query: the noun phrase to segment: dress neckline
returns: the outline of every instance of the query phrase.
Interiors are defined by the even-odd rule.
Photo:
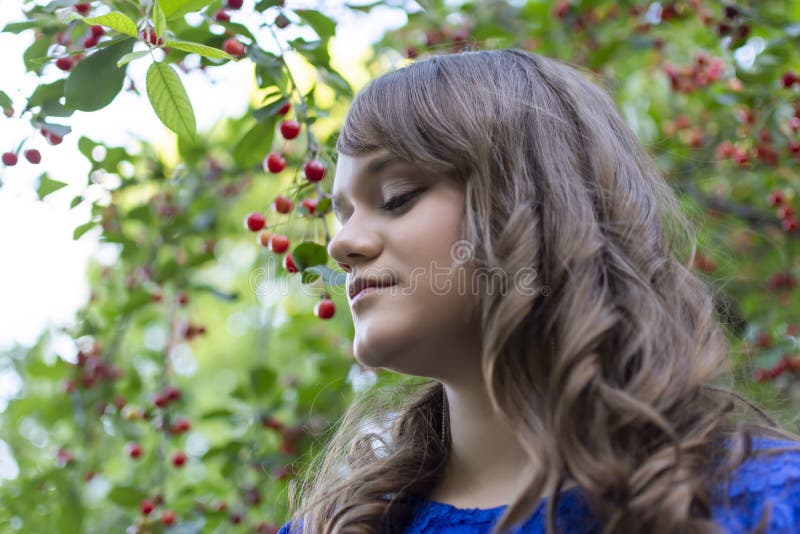
[[[507,505],[501,505],[487,508],[471,507],[462,508],[455,505],[434,500],[423,497],[422,501],[430,507],[436,508],[464,513],[475,513],[500,512],[509,506]],[[569,498],[578,492],[579,486],[576,485],[561,491],[560,494],[560,500],[564,500]],[[538,507],[540,508],[546,504],[549,499],[544,496],[540,501]]]

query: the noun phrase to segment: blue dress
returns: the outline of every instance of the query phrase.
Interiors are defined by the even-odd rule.
[[[712,518],[728,534],[746,533],[758,523],[762,510],[768,505],[772,506],[766,534],[800,534],[800,452],[790,451],[762,458],[750,458],[734,471],[727,489],[730,507],[718,506],[712,509]],[[459,507],[422,498],[415,507],[413,517],[403,534],[488,534],[506,506],[483,509]],[[580,487],[573,487],[562,492],[557,508],[556,521],[558,531],[573,534],[599,534],[601,529],[591,516],[588,505],[581,497]],[[545,534],[546,499],[542,499],[538,507],[526,522],[511,532],[515,534]],[[753,438],[753,449],[765,449],[798,446],[791,442],[770,438]],[[292,528],[287,521],[277,534],[300,534],[303,530]],[[721,486],[713,492],[719,497]]]

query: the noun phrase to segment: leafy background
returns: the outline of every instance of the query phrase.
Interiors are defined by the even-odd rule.
[[[3,34],[33,37],[21,57],[34,87],[27,92],[11,79],[2,79],[0,99],[15,145],[0,150],[18,153],[19,163],[2,171],[0,195],[22,171],[35,174],[30,186],[42,203],[57,201],[84,217],[70,229],[76,247],[93,238],[106,248],[86,269],[90,293],[71,325],[44,330],[34,343],[13,345],[0,358],[22,383],[0,416],[5,455],[0,488],[0,524],[6,532],[274,532],[287,517],[286,488],[317,448],[354,394],[406,377],[360,367],[351,356],[352,325],[339,273],[324,251],[336,228],[328,198],[335,163],[334,140],[354,92],[370,78],[430,54],[515,46],[577,64],[612,93],[625,120],[656,160],[700,229],[694,267],[715,288],[719,315],[731,340],[735,387],[764,405],[783,424],[796,429],[798,336],[796,188],[800,122],[798,44],[800,7],[790,2],[583,2],[577,1],[375,2],[362,5],[261,0],[231,7],[216,0],[97,0],[85,9],[72,0],[21,2],[25,15],[5,26]],[[102,114],[122,101],[138,103],[142,120],[163,124],[164,133],[141,136],[121,131],[115,144],[79,130],[83,116]],[[365,54],[341,61],[342,20],[360,20],[366,32],[367,13],[402,13],[402,23],[380,35]],[[202,78],[221,85],[234,68],[246,73],[249,93],[233,95],[240,111],[223,97],[201,99],[190,80]],[[268,232],[289,237],[290,251],[277,254],[241,222],[252,211],[265,214]],[[59,179],[58,151],[68,151],[88,169],[76,184]],[[323,181],[308,181],[302,167],[313,158],[328,168]],[[338,311],[322,321],[313,310],[322,297],[331,297]],[[263,168],[268,153],[282,153],[287,167],[277,174]],[[285,140],[278,124],[286,119],[300,122],[300,136]],[[290,214],[276,213],[272,202],[280,194],[294,201]],[[225,54],[228,38],[245,45],[242,59]],[[23,155],[33,147],[43,152],[44,164],[36,168]],[[85,46],[92,23],[105,28],[99,42]],[[54,63],[66,55],[78,62],[67,72]],[[288,272],[284,260],[291,253],[301,273]],[[188,460],[179,467],[173,458],[182,452]]]

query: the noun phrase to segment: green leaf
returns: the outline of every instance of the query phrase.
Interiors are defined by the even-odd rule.
[[[328,259],[328,255],[325,247],[317,243],[309,242],[303,242],[295,247],[292,252],[292,258],[296,266],[302,271],[311,266],[318,265],[325,265]]]
[[[353,92],[349,83],[336,71],[334,69],[323,66],[318,66],[318,72],[323,82],[335,90],[338,95],[349,97],[353,97]]]
[[[42,174],[38,179],[36,188],[37,194],[40,200],[52,193],[68,185],[66,183],[50,179],[46,174]]]
[[[275,128],[275,117],[255,125],[239,140],[234,149],[234,160],[241,166],[245,167],[257,165],[261,162],[270,149],[274,138]]]
[[[334,35],[336,27],[336,23],[330,18],[318,11],[314,10],[309,10],[299,9],[294,11],[307,23],[311,26],[320,38],[324,40],[329,38]]]
[[[324,283],[329,286],[342,286],[346,284],[347,274],[341,271],[335,271],[324,265],[315,265],[307,268],[303,272],[303,274],[310,273],[321,275]]]
[[[0,32],[5,33],[11,33],[18,34],[25,30],[37,27],[39,21],[31,20],[26,21],[11,23],[7,24]]]
[[[64,90],[66,100],[65,107],[85,111],[95,111],[101,109],[110,104],[122,89],[126,71],[116,66],[119,59],[131,52],[134,43],[134,39],[126,39],[118,43],[97,51],[77,64],[73,69],[67,79]]]
[[[95,227],[98,223],[94,221],[90,221],[79,226],[74,229],[73,236],[73,240],[77,240],[90,230]]]
[[[123,57],[118,60],[117,65],[118,68],[123,66],[134,60],[147,56],[151,52],[148,50],[142,50],[140,51],[132,52],[124,55]]]
[[[164,46],[192,53],[196,53],[202,56],[214,59],[226,59],[235,60],[234,57],[219,49],[201,44],[183,41],[166,41]]]
[[[155,1],[153,8],[154,30],[157,37],[161,37],[164,33],[167,27],[166,18],[164,13],[160,6],[160,1]]]
[[[253,111],[253,115],[256,120],[260,122],[269,117],[275,116],[280,108],[289,100],[286,98],[282,98],[268,105]]]
[[[52,123],[44,122],[45,121],[32,120],[31,122],[33,126],[39,128],[43,128],[58,136],[63,138],[67,135],[72,131],[70,126]]]
[[[37,72],[41,69],[43,65],[52,59],[47,55],[50,44],[47,39],[40,39],[35,41],[31,46],[27,48],[23,54],[23,60],[26,70]]]
[[[64,95],[65,79],[61,79],[49,84],[39,85],[34,91],[28,99],[26,110],[39,106],[42,106],[45,102],[59,99]]]
[[[0,92],[0,108],[6,108],[10,107],[14,104],[13,103],[11,99],[5,92],[1,91]]]
[[[283,4],[282,0],[261,0],[256,3],[255,7],[256,11],[262,12],[271,7],[277,6]]]
[[[384,3],[383,0],[379,0],[368,4],[357,5],[351,4],[344,4],[349,8],[353,10],[357,10],[363,12],[368,13],[375,7]]]
[[[193,141],[196,133],[196,122],[194,112],[187,93],[176,71],[169,65],[157,62],[152,64],[148,70],[146,78],[147,94],[155,112],[164,125],[179,136]]]
[[[260,394],[267,393],[274,387],[276,380],[276,373],[272,370],[264,366],[255,366],[250,371],[250,384],[253,391],[256,395]]]
[[[90,25],[99,25],[107,27],[136,38],[138,34],[136,27],[136,23],[125,14],[117,11],[114,11],[107,14],[95,17],[83,17],[76,13],[71,14],[67,19],[67,21],[78,19]]]
[[[166,18],[169,19],[176,18],[190,12],[198,11],[210,4],[213,0],[160,0],[161,8]]]
[[[121,506],[128,508],[133,507],[137,507],[142,500],[146,497],[145,493],[137,488],[130,486],[114,486],[108,493],[107,498],[111,501]]]

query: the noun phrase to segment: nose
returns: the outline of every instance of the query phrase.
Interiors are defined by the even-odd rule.
[[[329,256],[346,272],[351,273],[355,264],[368,262],[380,254],[382,247],[381,240],[377,232],[373,231],[365,224],[356,224],[354,215],[347,222],[335,235],[327,246]]]

